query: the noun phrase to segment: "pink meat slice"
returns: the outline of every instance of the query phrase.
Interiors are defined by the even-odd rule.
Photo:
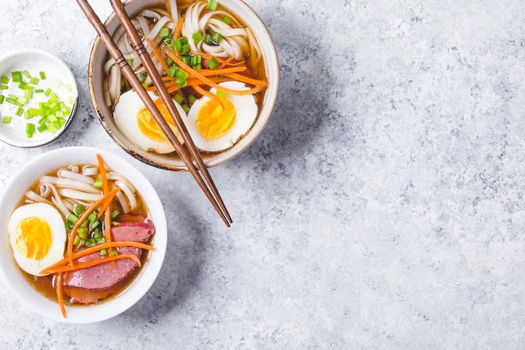
[[[72,272],[67,274],[64,285],[67,287],[74,287],[91,290],[97,290],[108,289],[118,284],[131,276],[134,271],[138,268],[138,264],[134,261],[130,259],[121,259],[115,261],[115,265],[111,262],[101,264],[88,268]],[[144,243],[148,241],[155,233],[155,228],[151,220],[143,223],[127,222],[112,228],[112,236],[114,241],[128,241]],[[117,248],[120,254],[132,254],[140,258],[142,253],[142,249],[130,247]],[[78,259],[79,262],[92,260],[100,257],[99,253],[94,253]]]

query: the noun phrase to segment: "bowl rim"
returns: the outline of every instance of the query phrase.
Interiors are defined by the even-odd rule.
[[[89,319],[65,318],[58,312],[54,314],[44,312],[37,307],[37,301],[23,299],[15,288],[15,284],[10,281],[4,264],[0,264],[0,279],[16,297],[22,305],[44,318],[68,324],[84,324],[100,322],[118,316],[136,304],[151,288],[158,277],[164,262],[167,248],[168,232],[166,215],[161,201],[156,190],[145,175],[137,169],[128,161],[108,151],[92,147],[79,146],[77,147],[66,147],[46,152],[34,158],[20,169],[11,179],[4,188],[0,197],[0,205],[3,205],[11,189],[17,185],[18,178],[25,174],[37,163],[41,163],[53,157],[60,156],[91,153],[93,154],[100,153],[108,163],[119,163],[135,172],[134,176],[140,178],[143,185],[149,192],[148,199],[144,198],[148,205],[154,202],[157,208],[158,216],[155,222],[156,231],[155,240],[155,257],[156,261],[146,275],[146,268],[151,262],[149,257],[139,273],[140,283],[136,280],[134,281],[117,295],[117,299],[113,299],[105,303],[81,307],[95,310],[100,306],[108,305],[115,300],[122,298],[119,303],[105,313],[93,311]],[[46,298],[35,290],[34,293],[41,298]],[[132,294],[127,293],[133,289],[137,292]],[[6,233],[5,228],[0,231]],[[16,264],[12,258],[12,264]]]
[[[215,167],[228,162],[246,151],[261,135],[266,128],[275,110],[279,98],[280,84],[280,60],[276,46],[272,36],[268,28],[257,12],[250,7],[244,0],[230,0],[238,3],[242,6],[260,23],[265,35],[270,39],[272,53],[275,58],[276,75],[275,80],[275,93],[269,101],[263,102],[271,104],[268,111],[268,116],[262,125],[258,133],[240,150],[222,159],[204,159],[205,163],[208,167]],[[174,165],[163,163],[158,163],[141,155],[125,145],[121,140],[117,138],[109,126],[106,122],[105,117],[101,112],[95,97],[95,87],[93,75],[93,69],[95,58],[95,53],[101,44],[100,36],[96,35],[91,49],[88,66],[88,83],[91,102],[98,119],[102,125],[107,134],[127,153],[138,160],[146,164],[160,169],[174,171],[189,171],[185,166]],[[112,11],[104,22],[106,29],[110,23],[117,16]],[[124,7],[131,3],[139,0],[125,0]],[[258,117],[260,117],[260,111]]]
[[[56,135],[49,139],[45,139],[38,143],[25,144],[21,142],[15,142],[5,139],[0,133],[0,141],[8,145],[19,148],[26,149],[36,148],[51,144],[60,138],[70,127],[76,115],[78,108],[80,95],[78,89],[78,85],[75,77],[69,66],[59,57],[49,52],[40,49],[32,48],[22,48],[18,49],[12,50],[0,56],[0,62],[10,59],[17,56],[29,54],[40,55],[44,56],[54,61],[58,64],[74,85],[74,90],[76,94],[72,108],[65,125]]]

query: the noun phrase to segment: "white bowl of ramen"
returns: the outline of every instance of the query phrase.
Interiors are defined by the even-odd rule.
[[[43,154],[30,162],[17,173],[6,186],[0,201],[0,276],[4,285],[8,287],[19,300],[22,306],[28,308],[46,318],[68,323],[92,323],[108,319],[118,315],[137,303],[153,284],[160,271],[165,255],[167,240],[167,224],[162,204],[155,190],[148,180],[133,166],[126,161],[106,151],[85,147],[71,147],[60,149]],[[27,193],[43,175],[52,173],[58,169],[71,164],[97,164],[96,153],[101,154],[108,169],[119,174],[125,174],[125,178],[134,186],[147,210],[149,220],[154,223],[155,233],[149,244],[156,249],[143,256],[142,265],[117,293],[107,299],[90,305],[66,305],[67,317],[64,319],[56,299],[50,292],[45,280],[49,276],[37,277],[30,276],[20,267],[11,244],[10,222],[21,207],[29,208],[29,204],[24,203]],[[53,231],[52,240],[58,239],[58,233]],[[41,278],[42,285],[34,283]],[[43,213],[35,213],[36,217]],[[116,267],[120,266],[117,260]],[[60,212],[57,207],[56,212]]]
[[[246,62],[248,75],[265,84],[265,89],[253,94],[253,101],[247,96],[225,97],[234,105],[235,121],[225,134],[214,134],[195,126],[206,123],[197,123],[202,113],[190,104],[189,95],[196,93],[187,87],[181,90],[186,98],[186,107],[181,103],[186,110],[183,116],[191,136],[208,166],[213,167],[232,159],[248,148],[262,132],[268,122],[276,103],[279,86],[279,65],[277,52],[269,31],[259,17],[247,4],[240,0],[218,0],[219,7],[216,11],[226,11],[223,21],[234,27],[245,28],[254,35],[247,38],[248,46],[241,46],[241,54],[224,50],[226,56],[217,58],[219,64],[230,59]],[[169,170],[186,170],[186,166],[175,153],[164,150],[157,152],[156,143],[144,138],[137,127],[126,118],[135,118],[136,106],[142,105],[137,96],[127,97],[121,108],[111,95],[118,95],[119,89],[114,93],[115,86],[119,86],[112,77],[111,66],[107,64],[110,58],[101,40],[97,38],[94,43],[89,62],[89,84],[92,103],[101,123],[110,136],[127,152],[134,157],[150,165]],[[127,12],[133,17],[141,15],[145,9],[162,8],[159,12],[166,11],[168,0],[127,0],[126,5]],[[122,30],[119,22],[113,13],[105,22],[109,32],[118,43]],[[212,47],[210,52],[217,48],[223,48],[220,43],[214,42],[211,27],[205,27],[198,51],[205,52],[204,43],[209,42]],[[127,59],[134,53],[127,43],[121,42],[119,46],[123,48]],[[228,76],[224,76],[222,80],[217,80],[218,85],[225,86],[232,81],[240,82]],[[140,61],[131,58],[131,65],[138,64],[134,71],[141,72]],[[151,18],[151,23],[146,27],[154,33],[156,21]],[[199,107],[205,105],[206,97],[200,97],[197,92]],[[199,19],[211,10],[207,5],[200,14]],[[189,32],[184,21],[181,35]],[[123,86],[119,92],[123,94],[130,88]],[[169,22],[165,25],[175,29],[176,25]],[[208,84],[203,87],[216,94]],[[178,7],[187,1],[177,0]],[[245,89],[256,88],[246,83]],[[157,41],[162,40],[162,34],[158,34]],[[190,66],[198,69],[201,65],[193,66],[193,60]],[[117,116],[125,122],[116,122]],[[159,148],[171,148],[169,144]],[[221,20],[220,15],[213,18]],[[182,58],[185,53],[179,51]],[[259,57],[258,61],[250,57]],[[218,38],[224,43],[225,38]],[[165,70],[162,75],[169,75]],[[200,2],[209,4],[208,0]],[[194,55],[193,47],[190,56]],[[233,57],[227,55],[238,55]]]

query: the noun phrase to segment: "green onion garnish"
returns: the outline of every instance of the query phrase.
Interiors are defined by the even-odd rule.
[[[102,256],[106,256],[108,253],[107,249],[103,249],[100,251],[100,255]]]
[[[230,17],[228,16],[224,16],[222,20],[225,24],[231,25],[232,23],[232,21]]]
[[[176,82],[174,83],[179,87],[185,87],[186,85],[186,80],[184,79],[177,78]]]
[[[213,41],[212,35],[208,34],[206,34],[204,41],[206,44],[211,45]]]
[[[219,44],[220,44],[220,43],[222,39],[222,37],[219,33],[215,33],[212,38],[214,43]]]
[[[43,125],[38,126],[37,130],[41,133],[45,132],[46,130],[47,132],[47,127],[44,123]]]
[[[176,77],[180,79],[186,80],[188,76],[188,73],[181,69],[178,69],[176,73]]]
[[[2,121],[3,124],[10,124],[12,120],[12,117],[10,116],[3,116]]]
[[[195,96],[190,94],[188,97],[188,102],[189,100],[190,105],[193,105],[197,99],[196,98]]]
[[[174,61],[172,59],[168,57],[166,60],[167,65],[170,66],[174,64]]]
[[[32,138],[36,128],[34,124],[30,123],[27,123],[26,126],[26,134],[27,138]]]
[[[191,63],[191,58],[188,56],[184,56],[183,55],[182,60],[186,65],[190,65]]]
[[[94,187],[100,189],[103,187],[103,182],[101,180],[97,180],[96,182],[95,180]]]
[[[0,82],[3,84],[8,84],[9,82],[9,78],[7,76],[3,75],[0,79]]]
[[[49,88],[45,91],[44,95],[47,97],[49,97],[53,92],[51,88]]]
[[[28,79],[32,78],[31,77],[30,73],[26,70],[25,70],[22,72],[24,76]]]
[[[35,85],[39,84],[40,80],[38,78],[32,77],[29,82],[31,83],[29,84]]]
[[[36,93],[42,93],[45,91],[42,89],[37,89],[33,91]]]
[[[16,112],[16,116],[20,116],[18,117],[22,116],[23,112],[24,114],[24,109],[21,107],[19,107]]]
[[[111,219],[114,219],[120,215],[120,212],[117,210],[113,210],[111,214]]]
[[[168,76],[172,78],[175,77],[177,72],[178,72],[178,68],[176,66],[172,66],[172,68],[171,66],[168,72]]]
[[[20,103],[17,98],[9,97],[7,99],[6,97],[6,102],[10,103],[17,106],[21,107],[24,105]]]
[[[5,100],[5,96],[1,95],[0,96],[0,104],[3,104],[4,100]]]
[[[26,90],[25,89],[28,85],[27,83],[22,81],[22,82],[19,83],[18,88],[22,90]]]
[[[180,39],[175,40],[174,46],[175,44],[175,48],[178,52],[182,52],[182,49],[184,44],[182,40],[182,38],[178,38]]]
[[[216,58],[212,57],[214,58],[211,58],[208,62],[208,68],[212,70],[216,69],[218,65],[218,63],[216,59]]]
[[[80,240],[80,236],[76,236],[74,241],[74,245],[77,246],[79,245],[81,238]]]
[[[190,45],[186,44],[184,44],[182,48],[181,54],[184,55],[188,54],[191,50],[191,49]]]
[[[177,103],[182,104],[184,101],[184,96],[180,94],[176,94],[174,98]]]
[[[229,96],[225,93],[221,91],[217,91],[216,94],[218,97],[226,97]]]
[[[161,38],[165,38],[169,36],[170,34],[170,30],[168,28],[164,28],[160,31],[159,35]]]
[[[40,75],[40,79],[42,80],[46,80],[46,76],[45,72],[42,71],[38,74]]]
[[[119,252],[116,250],[111,250],[109,253],[110,256],[115,256],[119,255]]]
[[[218,1],[216,0],[209,0],[207,7],[208,9],[213,11],[217,10],[218,6]]]
[[[98,220],[90,224],[91,229],[95,229],[100,226],[100,220],[99,222]]]
[[[33,94],[33,90],[31,89],[26,89],[24,92],[24,96],[25,100],[29,101],[32,98]]]
[[[85,207],[85,206],[81,204],[77,204],[77,205],[75,209],[75,214],[79,216],[80,216],[84,213],[86,208]]]
[[[68,218],[66,218],[74,224],[79,220],[79,217],[73,214],[69,214]]]
[[[201,32],[195,32],[192,37],[195,44],[197,44],[203,40],[203,36]]]
[[[22,73],[18,71],[14,71],[11,73],[13,82],[22,82]]]
[[[10,88],[8,86],[4,85],[0,85],[0,90],[7,90]]]
[[[183,110],[187,113],[189,113],[190,109],[188,105],[187,104],[183,104],[182,106]]]
[[[92,212],[91,212],[87,219],[90,223],[92,223],[96,221],[97,221],[98,213],[98,211],[96,210]]]

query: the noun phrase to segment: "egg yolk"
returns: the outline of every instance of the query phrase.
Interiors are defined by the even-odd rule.
[[[168,140],[164,134],[164,133],[148,109],[145,107],[138,111],[137,118],[139,129],[143,135],[152,140],[162,142],[168,142]],[[166,121],[171,127],[175,127],[173,119],[168,109],[161,99],[158,99],[155,103],[157,107]],[[175,128],[174,132],[179,141],[183,144],[183,140],[179,132]]]
[[[196,120],[196,125],[199,132],[206,140],[215,140],[227,134],[234,126],[236,118],[236,110],[232,103],[226,97],[219,97],[210,100],[200,107]]]
[[[30,259],[41,260],[46,256],[51,246],[52,238],[51,230],[48,222],[41,218],[37,217],[29,217],[22,220],[18,225],[16,231],[16,239],[15,241],[16,247],[20,254]]]

